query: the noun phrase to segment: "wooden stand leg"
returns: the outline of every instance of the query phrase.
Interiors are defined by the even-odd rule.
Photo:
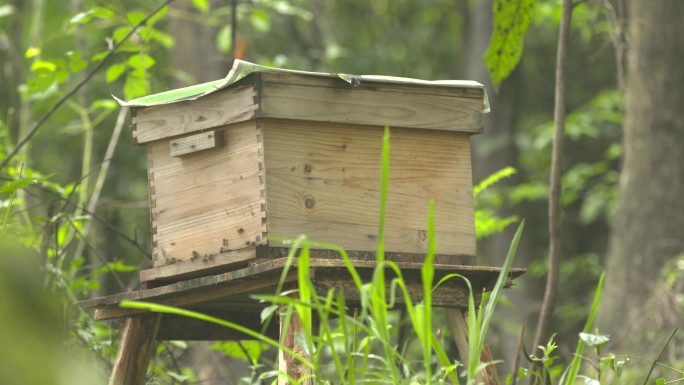
[[[145,376],[149,363],[159,327],[162,315],[157,313],[148,313],[126,318],[121,336],[121,343],[116,358],[109,382],[109,385],[143,385],[145,382]]]
[[[468,363],[470,358],[469,353],[468,328],[467,321],[467,311],[459,309],[447,308],[446,311],[448,325],[460,354],[462,362]],[[495,365],[488,365],[485,369],[480,371],[476,376],[476,380],[487,385],[499,385],[499,380]],[[488,345],[485,344],[479,358],[480,362],[489,362],[493,361]]]
[[[304,385],[313,385],[312,371],[295,358],[281,350],[279,353],[279,370],[287,375],[287,377],[283,375],[279,376],[278,385],[289,385],[293,383]],[[280,325],[280,342],[286,347],[290,349],[294,352],[308,359],[309,357],[301,346],[296,342],[295,337],[298,334],[305,333],[299,316],[293,309],[289,324],[285,325],[286,322],[285,307],[281,308]],[[303,381],[299,382],[302,377]]]

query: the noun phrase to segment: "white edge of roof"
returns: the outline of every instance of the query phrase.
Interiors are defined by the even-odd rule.
[[[124,101],[112,95],[115,100],[123,107],[146,107],[177,103],[177,102],[195,100],[225,88],[254,72],[277,72],[301,74],[310,76],[337,77],[353,86],[359,85],[363,80],[375,82],[406,84],[427,85],[447,87],[469,88],[482,89],[484,93],[483,104],[483,113],[491,112],[485,86],[478,82],[469,80],[440,80],[432,81],[409,78],[378,75],[353,75],[338,73],[325,73],[282,69],[263,66],[236,59],[226,77],[222,79],[174,90],[167,91],[138,98],[128,101]]]

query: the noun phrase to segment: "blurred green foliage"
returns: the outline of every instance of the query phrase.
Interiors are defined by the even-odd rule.
[[[3,347],[0,351],[0,375],[6,384],[36,384],[55,385],[104,384],[106,369],[92,356],[86,355],[66,338],[64,321],[62,314],[64,304],[60,294],[46,291],[44,271],[37,268],[40,264],[38,253],[11,237],[0,235],[0,311],[0,339]]]

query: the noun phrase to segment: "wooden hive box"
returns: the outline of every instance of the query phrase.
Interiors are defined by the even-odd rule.
[[[142,282],[205,274],[230,265],[249,263],[257,258],[281,256],[288,245],[280,240],[305,234],[312,240],[340,245],[354,254],[370,257],[376,249],[379,213],[381,146],[385,125],[391,128],[390,178],[386,222],[385,252],[397,258],[419,256],[427,250],[427,218],[429,201],[434,199],[437,252],[446,263],[460,264],[475,256],[475,239],[469,135],[482,131],[486,98],[482,86],[474,82],[445,81],[431,82],[397,78],[340,75],[274,70],[237,60],[226,79],[121,103],[133,109],[132,130],[134,143],[147,147],[150,206],[153,243],[153,268],[141,272]]]

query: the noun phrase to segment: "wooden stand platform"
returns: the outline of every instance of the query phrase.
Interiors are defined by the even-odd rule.
[[[143,384],[153,345],[155,340],[225,340],[248,339],[248,337],[230,329],[183,317],[145,312],[140,310],[120,308],[119,303],[123,300],[139,300],[194,310],[259,330],[261,326],[259,315],[265,305],[251,298],[255,294],[274,294],[286,262],[286,258],[268,260],[240,269],[209,276],[171,283],[161,286],[84,301],[80,303],[81,307],[94,309],[94,319],[99,320],[125,318],[121,343],[109,385],[136,385]],[[460,280],[450,280],[433,291],[433,306],[447,308],[448,323],[462,358],[466,360],[468,352],[467,329],[465,312],[467,308],[468,290]],[[310,272],[317,292],[322,293],[331,288],[344,291],[349,306],[359,302],[360,297],[342,260],[327,258],[315,258],[310,260]],[[435,264],[435,282],[448,274],[457,273],[467,277],[471,281],[478,303],[481,290],[491,288],[496,281],[500,270],[496,268],[462,265]],[[413,301],[422,301],[421,262],[398,262]],[[276,324],[266,329],[266,334],[277,339],[281,333],[296,351],[293,338],[287,338],[297,326],[297,320],[294,316],[289,325],[289,330],[280,330]],[[355,260],[354,264],[362,279],[369,281],[377,262],[369,260]],[[280,364],[286,366],[285,370],[295,379],[305,375],[299,368],[293,367],[287,357],[281,357]],[[495,370],[482,371],[480,381],[487,385],[498,385]],[[297,278],[296,262],[285,276],[285,288],[293,288]],[[508,284],[515,278],[524,273],[524,269],[512,269]],[[492,361],[487,348],[480,360]]]

